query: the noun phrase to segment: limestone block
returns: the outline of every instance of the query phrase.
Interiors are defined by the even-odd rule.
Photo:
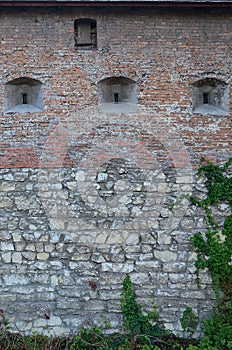
[[[35,246],[35,250],[40,253],[42,253],[44,250],[44,244],[42,243],[37,243]]]
[[[36,247],[34,243],[30,243],[28,244],[27,244],[25,249],[26,251],[30,251],[35,252],[36,251]]]
[[[60,235],[62,235],[57,231],[51,231],[50,238],[50,242],[53,243],[58,243],[60,239]]]
[[[79,273],[84,276],[96,276],[97,274],[96,267],[93,263],[89,262],[85,262],[79,261],[81,262],[73,262],[72,260],[69,264],[70,269],[75,269],[76,272]]]
[[[157,232],[158,237],[157,239],[158,243],[162,246],[163,245],[169,245],[171,242],[171,235],[166,233],[165,231],[161,231]]]
[[[46,244],[44,248],[44,249],[46,253],[50,253],[54,251],[55,249],[55,245],[53,244]]]
[[[35,231],[37,228],[37,226],[33,224],[29,223],[28,226],[29,230],[31,231]]]
[[[0,183],[0,192],[5,192],[14,191],[15,189],[15,183],[13,182],[4,182]]]
[[[160,271],[161,267],[161,263],[159,261],[155,260],[156,261],[136,261],[135,265],[136,267],[136,271],[139,272]]]
[[[15,197],[15,204],[18,210],[26,211],[27,210],[31,211],[32,210],[38,210],[40,206],[38,198],[34,195],[29,196],[23,195]]]
[[[58,326],[62,325],[62,321],[60,317],[56,316],[51,316],[50,314],[50,319],[43,318],[39,318],[34,321],[34,325],[32,325],[36,328],[42,327],[43,328],[47,326]]]
[[[81,182],[85,181],[85,178],[86,176],[84,171],[78,171],[75,176],[75,180],[77,181],[81,181]]]
[[[67,244],[66,247],[67,252],[71,254],[75,251],[76,245],[74,244]]]
[[[40,284],[44,284],[48,285],[49,283],[49,276],[47,272],[36,272],[38,271],[31,273],[30,278],[30,279],[33,284],[35,283]]]
[[[73,191],[76,191],[77,189],[77,182],[73,181],[69,181],[65,182],[65,188],[66,186],[69,190]]]
[[[194,228],[195,225],[194,222],[193,218],[183,218],[181,222],[181,227],[182,225],[183,229],[190,229]]]
[[[164,218],[167,217],[172,217],[173,215],[173,214],[171,210],[167,208],[162,208],[161,213],[160,211],[160,216]]]
[[[9,174],[6,174],[3,176],[4,180],[9,181],[14,181],[14,177],[11,173],[7,173]]]
[[[97,252],[94,252],[91,256],[91,260],[94,262],[98,263],[102,263],[106,261],[105,257],[101,254]]]
[[[39,260],[43,260],[44,261],[48,260],[49,256],[49,254],[47,253],[38,253],[37,256],[38,261]]]
[[[41,233],[39,232],[34,232],[34,235],[36,239],[38,239],[39,242],[48,242],[50,237],[48,236],[50,235],[41,235]],[[52,245],[49,245],[49,247],[52,247]]]
[[[78,254],[73,254],[71,258],[71,260],[76,261],[88,261],[90,258],[91,254],[84,254],[76,253]]]
[[[175,261],[177,262],[173,261],[171,262],[167,262],[163,263],[163,271],[166,272],[178,273],[185,272],[187,267],[187,264],[185,262]]]
[[[8,242],[2,242],[0,243],[0,247],[2,251],[12,251],[14,250],[14,246],[13,243],[6,241]]]
[[[179,218],[172,217],[174,218],[168,218],[162,221],[160,221],[160,229],[164,230],[168,230],[168,232],[169,232],[177,228],[179,224]]]
[[[17,217],[13,218],[12,216],[8,221],[8,230],[16,230],[18,226],[19,220]]]
[[[10,198],[6,197],[4,197],[0,196],[0,208],[8,208],[13,206],[13,202]]]
[[[22,256],[27,260],[34,260],[36,256],[36,253],[32,252],[22,252]]]
[[[134,273],[134,272],[130,274],[131,282],[134,284],[141,285],[139,286],[145,285],[149,283],[149,278],[150,278],[148,273],[141,272],[137,273]]]
[[[17,181],[23,182],[24,181],[28,178],[28,170],[26,169],[22,169],[22,171],[19,171],[14,174],[14,180]]]
[[[22,241],[22,237],[21,233],[17,232],[16,233],[12,233],[14,243],[15,242],[21,242]]]
[[[112,253],[110,257],[111,262],[117,262],[115,263],[120,262],[124,262],[125,260],[125,256],[124,254],[116,253]]]
[[[37,270],[42,270],[46,271],[48,270],[48,266],[47,263],[46,263],[42,261],[36,261],[33,266],[33,267],[39,269]]]
[[[62,269],[63,265],[61,261],[57,260],[51,260],[50,263],[52,270],[57,270]]]
[[[113,300],[118,299],[119,301],[121,294],[122,291],[117,291],[113,290],[115,291],[107,290],[101,290],[100,293],[100,299],[103,300]]]
[[[84,310],[90,310],[91,312],[98,311],[102,311],[106,310],[106,305],[104,301],[98,300],[89,300],[88,303],[84,304]]]
[[[125,243],[129,245],[133,244],[134,245],[138,244],[140,238],[138,234],[135,233],[135,234],[130,233],[126,239],[125,238]]]
[[[169,251],[156,251],[158,250],[154,251],[154,254],[155,258],[163,262],[175,261],[177,258],[177,253]]]
[[[142,253],[145,254],[152,252],[153,252],[153,248],[152,245],[145,244],[140,248],[142,249]]]
[[[62,243],[58,243],[56,244],[55,245],[55,251],[60,252],[64,252],[64,244]]]
[[[8,290],[7,294],[0,294],[0,304],[3,305],[7,305],[7,303],[11,302],[15,302],[16,300],[16,295],[13,290],[12,294],[11,295],[9,291]]]
[[[26,217],[25,219],[24,217],[20,219],[19,222],[19,229],[24,230],[28,229],[29,224],[27,220],[26,221]]]
[[[16,274],[18,275],[10,274],[12,275],[7,275],[3,277],[4,282],[7,286],[16,285],[28,285],[29,281],[29,279],[22,275]]]
[[[34,287],[29,285],[25,286],[24,285],[22,286],[17,285],[15,286],[11,286],[11,291],[17,293],[18,298],[18,301],[30,301],[34,299]]]
[[[102,271],[105,272],[116,272],[129,273],[133,271],[134,269],[134,268],[133,264],[113,263],[103,263],[102,266]]]
[[[141,255],[140,253],[139,260],[142,261],[151,261],[153,258],[153,253],[152,251],[148,253],[145,253],[145,252]]]
[[[53,275],[52,277],[51,275],[51,286],[56,286],[54,285],[58,286],[59,285],[59,281],[58,277]]]
[[[16,253],[12,253],[12,262],[14,263],[21,264],[22,262],[22,254],[18,252],[14,252]]]
[[[176,182],[180,184],[191,184],[192,182],[192,174],[188,174],[190,175],[184,175],[180,177],[177,178]]]
[[[1,255],[3,262],[8,263],[12,262],[11,261],[11,259],[12,253],[10,252],[6,252],[8,253],[2,253]]]
[[[24,333],[24,332],[28,333],[27,332],[31,333],[32,326],[32,322],[22,321],[18,321],[20,322],[16,322],[16,326],[18,331]]]
[[[46,333],[44,332],[49,338],[52,334],[52,336],[57,336],[55,335],[62,336],[66,335],[70,333],[70,331],[69,327],[59,326],[50,326],[50,329],[47,330]]]
[[[198,291],[200,290],[195,291],[191,290],[193,291],[184,291],[181,293],[181,297],[185,299],[202,300],[204,300],[206,296],[204,292],[202,291]]]
[[[170,187],[165,183],[159,183],[158,186],[158,192],[161,193],[166,193],[170,192]]]

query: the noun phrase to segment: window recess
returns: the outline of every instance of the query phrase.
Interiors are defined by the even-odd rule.
[[[4,113],[18,113],[22,114],[26,113],[39,112],[43,110],[42,85],[42,83],[38,80],[26,77],[21,77],[10,81],[5,84],[4,91]]]
[[[214,78],[206,78],[195,82],[192,86],[192,101],[193,113],[205,115],[224,115],[228,114],[229,108],[229,95],[228,84],[218,79]]]
[[[98,89],[99,111],[105,113],[128,113],[137,111],[137,105],[138,101],[137,94],[137,86],[136,82],[126,77],[120,76],[118,77],[109,77],[102,80],[98,83]]]
[[[96,20],[85,18],[83,19],[76,19],[74,22],[74,37],[75,47],[76,49],[89,50],[97,48],[97,25]]]

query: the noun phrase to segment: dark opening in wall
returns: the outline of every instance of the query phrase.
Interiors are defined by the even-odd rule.
[[[119,94],[118,93],[114,93],[114,102],[117,103],[119,102]]]
[[[215,115],[224,115],[228,113],[229,107],[229,97],[228,84],[220,80],[213,78],[207,78],[200,80],[193,84],[192,89],[192,94],[193,112],[204,115],[210,114]]]
[[[205,104],[209,104],[209,93],[207,92],[203,92],[203,103]]]
[[[32,113],[33,112],[38,112],[43,110],[42,85],[40,81],[30,78],[25,77],[21,77],[13,80],[9,82],[5,85],[4,98],[4,111],[7,113],[14,113],[14,112],[23,114],[28,112]]]
[[[99,111],[106,113],[119,113],[124,112],[122,113],[137,112],[137,84],[132,80],[128,78],[124,77],[111,77],[101,80],[98,84],[99,92]]]
[[[27,104],[28,103],[27,100],[27,94],[25,93],[22,94],[22,101],[23,99],[22,103],[24,104]]]
[[[75,48],[78,49],[86,50],[93,49],[97,47],[97,25],[96,20],[85,18],[83,19],[76,19],[74,22],[74,36]]]

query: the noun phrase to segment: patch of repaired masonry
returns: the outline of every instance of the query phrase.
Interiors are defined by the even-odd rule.
[[[45,163],[41,161],[39,173],[39,194],[44,208],[50,220],[51,229],[59,229],[73,241],[88,244],[137,244],[140,238],[140,232],[156,230],[159,226],[158,220],[162,215],[162,224],[168,233],[176,228],[186,209],[185,203],[177,215],[169,209],[170,205],[182,193],[191,192],[192,174],[188,155],[179,139],[175,136],[165,135],[168,129],[162,128],[153,138],[153,143],[146,143],[143,139],[146,132],[140,125],[140,129],[136,128],[136,135],[132,129],[130,133],[124,134],[122,124],[118,123],[107,123],[108,128],[112,130],[110,137],[96,131],[102,123],[101,116],[95,114],[91,127],[86,128],[87,124],[84,113],[76,126],[69,124],[68,127],[61,124],[56,126],[47,143],[43,159]],[[78,152],[78,141],[83,133],[89,133],[95,131],[95,135],[88,146],[75,166],[64,169],[63,162],[72,145],[72,149],[76,147],[76,156]],[[157,143],[165,148],[167,155],[165,159],[157,155]],[[166,176],[162,166],[166,162],[170,162],[170,158],[172,163],[169,167],[175,169]],[[128,123],[125,117],[123,121],[127,126],[128,131]],[[53,147],[53,142],[60,147]],[[49,166],[45,159],[50,159]],[[118,131],[114,134],[115,127]],[[148,130],[152,130],[151,124]]]

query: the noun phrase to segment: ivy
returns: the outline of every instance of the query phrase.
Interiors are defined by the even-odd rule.
[[[199,232],[195,234],[191,241],[193,247],[197,254],[197,259],[195,263],[198,283],[200,283],[199,275],[201,270],[208,269],[212,279],[212,285],[218,301],[217,306],[210,319],[203,324],[204,336],[200,343],[200,349],[232,349],[232,251],[232,178],[229,172],[229,168],[232,164],[232,157],[222,166],[218,166],[202,158],[202,163],[197,174],[204,177],[207,194],[206,198],[202,200],[198,200],[194,197],[190,198],[192,203],[202,208],[205,212],[207,223],[207,227],[206,232]],[[212,209],[214,207],[219,209],[222,203],[226,204],[230,207],[230,212],[225,218],[222,228],[219,227],[214,217]]]
[[[192,239],[192,244],[197,253],[196,269],[198,278],[200,270],[207,268],[210,272],[213,284],[213,288],[218,298],[223,297],[223,300],[230,300],[232,297],[232,214],[230,213],[225,219],[221,232],[213,216],[212,209],[213,205],[218,207],[220,203],[227,203],[232,210],[232,179],[227,173],[228,168],[232,163],[232,159],[231,157],[227,163],[222,167],[216,165],[203,159],[202,160],[202,164],[198,171],[198,175],[205,177],[205,185],[207,189],[207,197],[203,200],[198,200],[194,197],[191,198],[192,203],[204,209],[206,214],[207,224],[207,229],[205,233],[198,232]]]
[[[125,318],[124,326],[130,331],[132,335],[159,335],[163,333],[163,330],[159,327],[158,322],[159,317],[155,304],[152,312],[147,312],[147,314],[143,314],[142,310],[141,305],[137,303],[135,295],[132,290],[130,277],[126,276],[123,282],[123,292],[121,296],[121,308]]]
[[[196,330],[198,322],[198,318],[193,311],[191,307],[187,307],[185,311],[184,310],[183,315],[181,319],[181,324],[184,331],[186,337],[192,337],[194,333]]]

